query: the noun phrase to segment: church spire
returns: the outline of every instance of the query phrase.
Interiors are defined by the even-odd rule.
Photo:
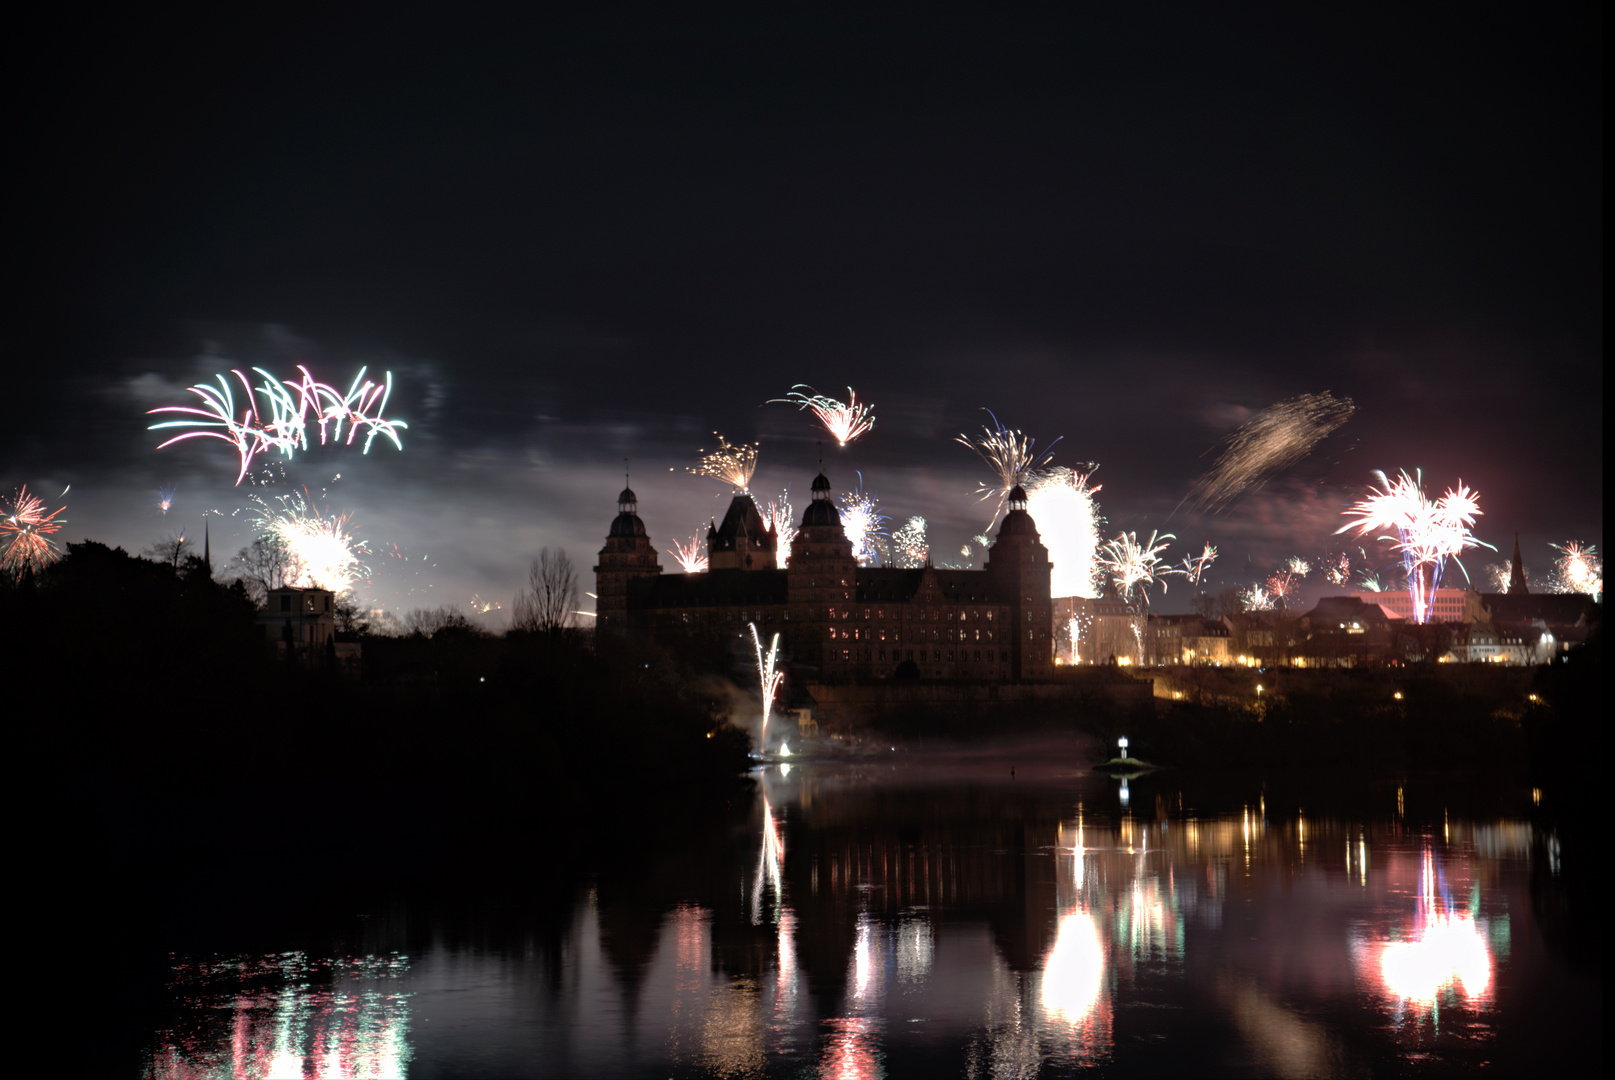
[[[1524,572],[1518,534],[1516,532],[1513,553],[1510,579],[1506,595],[1528,595],[1528,590]]]

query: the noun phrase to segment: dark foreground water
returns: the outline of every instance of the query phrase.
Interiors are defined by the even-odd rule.
[[[476,876],[333,908],[295,947],[175,954],[162,987],[145,1072],[154,1077],[475,1076],[1036,1076],[1095,1070],[1103,1074],[1285,1076],[1597,1073],[1601,1017],[1600,939],[1567,900],[1565,854],[1555,827],[1533,810],[1531,793],[1472,781],[1315,784],[1156,776],[1121,784],[1035,751],[1015,757],[892,754],[894,764],[771,766],[760,774],[754,798],[708,830],[658,831],[655,804],[606,841],[595,869],[556,890],[497,887]],[[548,839],[537,835],[510,859],[542,880]]]

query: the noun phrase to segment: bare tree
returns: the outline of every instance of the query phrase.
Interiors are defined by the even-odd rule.
[[[462,611],[452,606],[440,606],[434,609],[417,608],[409,612],[404,621],[404,626],[407,633],[429,638],[446,629],[471,630],[475,629]]]
[[[192,542],[182,531],[178,533],[171,533],[156,542],[150,547],[141,552],[142,557],[168,565],[177,570],[194,548]]]
[[[227,575],[242,582],[255,604],[262,607],[267,600],[267,591],[285,587],[289,581],[296,581],[302,572],[302,565],[295,553],[281,540],[272,536],[264,536],[254,540],[250,546],[240,550],[231,562]]]
[[[570,624],[573,613],[579,602],[579,586],[576,572],[564,549],[552,550],[546,546],[531,564],[527,584],[514,598],[512,609],[512,628],[516,630],[556,634]]]

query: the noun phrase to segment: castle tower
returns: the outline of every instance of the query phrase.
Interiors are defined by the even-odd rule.
[[[709,529],[708,542],[709,570],[733,569],[758,570],[775,569],[778,540],[776,531],[764,521],[752,497],[744,491],[734,496],[721,525]]]
[[[1027,495],[1018,484],[1008,496],[1008,509],[982,569],[994,579],[994,592],[1010,601],[1015,630],[1011,674],[1014,679],[1052,676],[1053,664],[1051,581],[1052,568],[1046,547],[1042,544],[1033,519],[1027,511]]]
[[[822,472],[813,480],[811,501],[805,510],[787,562],[791,655],[798,664],[817,664],[827,678],[851,670],[850,622],[856,595],[857,564],[832,498],[829,480]],[[850,637],[843,645],[843,635]]]
[[[1507,590],[1507,595],[1528,595],[1528,589],[1524,573],[1518,534],[1516,533],[1513,551],[1510,581]]]
[[[626,486],[618,498],[618,513],[611,525],[605,545],[599,553],[599,564],[595,566],[596,586],[597,633],[622,630],[626,626],[631,606],[630,593],[635,582],[656,577],[661,571],[657,555],[642,521],[637,514],[637,496]]]

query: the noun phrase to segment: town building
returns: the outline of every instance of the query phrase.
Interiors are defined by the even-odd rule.
[[[288,588],[268,589],[265,607],[257,613],[256,621],[263,630],[266,641],[273,643],[279,655],[284,658],[288,655],[308,666],[320,666],[335,658],[335,593],[325,588]]]
[[[783,568],[775,566],[780,539],[765,523],[748,493],[736,494],[722,522],[708,532],[709,569],[700,573],[664,574],[630,488],[623,491],[596,569],[597,633],[642,633],[668,640],[682,638],[748,644],[753,626],[765,644],[779,633],[784,660],[800,673],[824,681],[911,678],[1001,681],[1036,679],[1053,674],[1051,565],[1019,486],[1009,494],[1007,511],[981,570],[860,567],[831,496],[830,480],[822,473],[813,480],[811,497]]]

